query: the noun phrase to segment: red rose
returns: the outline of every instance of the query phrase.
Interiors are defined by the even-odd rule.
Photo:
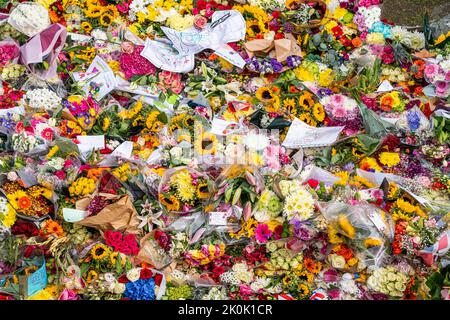
[[[159,286],[161,284],[162,280],[162,278],[163,278],[161,274],[157,274],[154,276],[155,284]]]
[[[129,282],[130,282],[125,273],[124,275],[123,275],[118,278],[118,282],[121,283],[125,284]]]
[[[313,179],[309,179],[307,182],[310,187],[314,189],[319,185],[319,182],[317,180]]]
[[[272,17],[275,17],[273,18],[278,19],[280,16],[280,11],[276,11],[272,12]]]
[[[128,245],[124,244],[121,244],[123,245],[119,247],[118,251],[122,253],[127,255],[131,255],[132,251],[130,247]]]
[[[153,273],[150,269],[144,268],[142,270],[141,268],[140,277],[142,279],[148,279],[152,277],[153,275]]]
[[[136,238],[135,234],[125,234],[123,238],[123,242],[129,244],[129,245],[136,244]]]

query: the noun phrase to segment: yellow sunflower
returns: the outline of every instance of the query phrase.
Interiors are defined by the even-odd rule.
[[[198,198],[201,199],[205,199],[209,198],[210,195],[208,185],[205,181],[204,183],[199,183],[197,186],[196,193]]]
[[[315,103],[313,107],[313,115],[316,120],[321,122],[322,121],[324,120],[325,116],[325,114],[323,106],[319,103]]]
[[[167,210],[170,211],[178,211],[180,208],[180,203],[178,199],[175,196],[171,195],[167,197],[161,194],[159,195],[159,199],[162,205],[164,205]]]
[[[103,13],[100,17],[99,21],[101,26],[108,27],[113,21],[114,17],[109,14],[105,13]]]
[[[81,28],[85,31],[85,33],[89,34],[92,29],[92,25],[87,21],[83,21],[81,24]]]
[[[264,86],[259,88],[258,89],[255,94],[257,99],[263,102],[268,103],[273,102],[275,97],[275,95],[273,91],[269,88]]]
[[[110,252],[109,248],[106,245],[102,244],[96,244],[91,250],[91,254],[93,259],[98,261],[101,260],[102,260],[108,257]]]
[[[197,153],[201,155],[214,154],[216,153],[218,143],[217,138],[215,135],[207,132],[205,132],[197,136],[195,142],[195,149]]]

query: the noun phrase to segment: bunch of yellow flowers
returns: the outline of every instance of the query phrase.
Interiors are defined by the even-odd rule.
[[[90,194],[95,190],[95,182],[92,178],[81,177],[74,181],[69,188],[70,195],[73,196],[82,196]]]

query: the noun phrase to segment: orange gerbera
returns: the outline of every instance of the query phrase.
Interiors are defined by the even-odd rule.
[[[389,95],[384,95],[381,99],[381,104],[380,108],[384,111],[388,111],[387,112],[392,110],[393,102],[394,104],[394,99]]]
[[[21,210],[25,210],[31,207],[31,201],[28,197],[24,196],[18,199],[18,206]]]
[[[305,258],[304,261],[304,265],[307,270],[311,272],[315,269],[315,265],[314,261],[310,258]]]

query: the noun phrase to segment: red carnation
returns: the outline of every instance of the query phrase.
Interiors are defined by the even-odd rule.
[[[314,189],[319,185],[319,182],[317,180],[313,179],[309,179],[307,182],[310,187]]]

